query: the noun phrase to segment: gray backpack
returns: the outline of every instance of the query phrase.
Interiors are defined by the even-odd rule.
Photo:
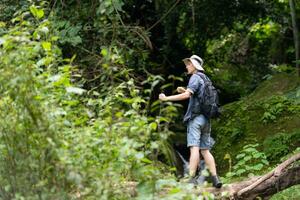
[[[219,106],[219,100],[218,93],[216,89],[212,84],[211,80],[203,73],[199,72],[195,73],[204,81],[204,85],[200,91],[198,95],[198,97],[200,104],[200,108],[201,114],[210,119],[211,118],[216,118],[220,116],[221,112]]]

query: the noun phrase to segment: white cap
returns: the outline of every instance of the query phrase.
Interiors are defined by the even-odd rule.
[[[192,63],[196,69],[200,71],[204,71],[204,68],[202,67],[204,62],[203,61],[201,57],[200,59],[200,57],[196,55],[193,55],[189,58],[182,59],[184,60],[182,61],[186,64],[187,61],[193,62]]]

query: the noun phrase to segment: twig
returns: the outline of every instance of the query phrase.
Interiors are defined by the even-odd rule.
[[[147,32],[151,30],[152,29],[164,19],[177,5],[181,0],[177,0],[170,8],[162,17],[149,28],[146,30]]]
[[[125,27],[126,27],[121,17],[121,16],[115,6],[114,1],[112,1],[112,6],[113,4],[114,10],[115,10],[120,21],[124,28]]]
[[[86,49],[82,47],[76,47],[84,51],[89,54],[94,56],[100,59],[104,59],[102,57]]]
[[[152,51],[153,49],[153,47],[151,42],[148,36],[142,33],[144,32],[138,27],[135,27],[136,30],[132,29],[133,33],[134,32],[143,39],[143,40],[148,46]],[[141,33],[139,31],[140,29]]]

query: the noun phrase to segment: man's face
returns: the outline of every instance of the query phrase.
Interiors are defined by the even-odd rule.
[[[196,69],[193,64],[192,64],[189,60],[186,64],[187,73],[189,74],[193,74],[196,70]]]

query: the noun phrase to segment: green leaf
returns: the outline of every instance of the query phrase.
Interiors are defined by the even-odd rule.
[[[151,107],[157,106],[158,105],[159,106],[161,102],[158,100],[154,101],[151,105]]]
[[[246,165],[244,166],[247,171],[249,171],[253,169],[253,167],[248,165]]]
[[[153,122],[150,124],[150,128],[153,130],[156,130],[157,128],[157,123]]]
[[[124,4],[122,1],[118,0],[114,0],[112,1],[116,10],[121,11],[122,11],[122,7]]]
[[[244,149],[244,152],[253,152],[258,151],[254,148],[251,147],[249,148]]]
[[[49,28],[45,26],[39,29],[39,30],[45,34],[48,34],[49,32]]]
[[[174,188],[170,190],[169,193],[170,194],[174,194],[180,192],[182,190],[179,188]]]
[[[72,46],[75,46],[82,43],[82,38],[79,36],[75,36],[75,38],[74,36],[70,42]]]
[[[262,157],[262,154],[260,153],[254,153],[252,154],[254,158],[257,158]]]
[[[245,156],[245,153],[241,153],[243,154],[239,154],[235,157],[238,159],[239,159]]]
[[[143,152],[139,152],[135,154],[135,159],[136,157],[139,161],[140,160],[144,158],[144,153]]]
[[[31,7],[30,5],[30,10],[31,12],[35,18],[40,19],[43,17],[44,17],[44,13],[43,9],[38,9],[36,6],[32,5]]]
[[[244,160],[246,161],[251,160],[252,156],[248,156],[244,157]]]
[[[145,163],[152,164],[152,161],[146,158],[142,158],[141,161]]]
[[[238,170],[237,170],[236,174],[240,175],[244,173],[245,172],[247,171],[244,169],[240,169]]]
[[[227,174],[226,172],[226,177],[230,177],[234,176],[234,173],[230,172],[228,172]]]
[[[154,88],[158,83],[159,85],[160,80],[156,80],[152,82],[151,87],[152,88]]]
[[[6,26],[6,23],[1,21],[0,22],[0,28],[2,28]]]
[[[42,42],[42,46],[45,51],[50,51],[51,50],[51,46],[52,46],[50,42]]]
[[[68,93],[72,93],[81,95],[82,94],[87,90],[81,89],[83,88],[73,87],[67,87],[66,90]]]
[[[174,85],[171,83],[167,83],[169,84],[164,84],[160,89],[162,90],[168,88],[168,87],[172,87]]]
[[[0,45],[4,44],[6,40],[4,38],[0,38]]]
[[[149,148],[154,149],[158,149],[159,148],[159,144],[156,142],[151,142],[151,147]]]
[[[262,169],[263,168],[263,164],[260,163],[256,165],[253,167],[253,169],[258,171]]]
[[[263,160],[260,161],[262,162],[266,165],[269,165],[269,162],[268,161],[263,159]]]
[[[108,50],[105,48],[104,47],[101,51],[101,55],[104,57],[106,57],[108,54]]]

